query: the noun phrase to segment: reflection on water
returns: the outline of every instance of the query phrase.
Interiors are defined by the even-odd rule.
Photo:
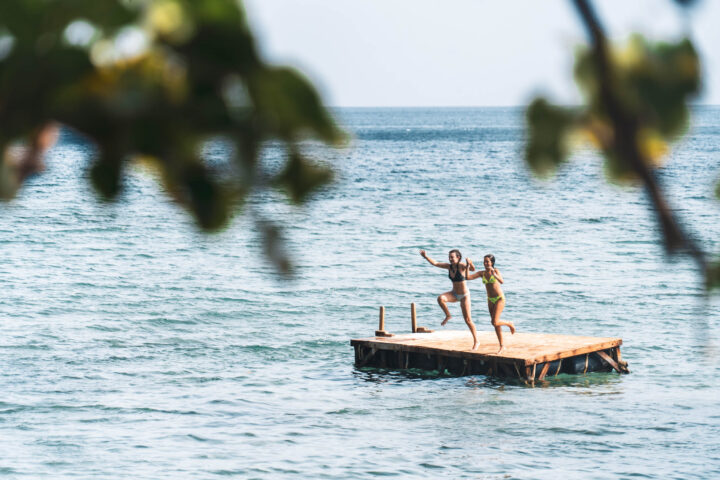
[[[481,375],[465,376],[452,375],[447,370],[441,374],[438,370],[407,369],[399,370],[365,366],[354,369],[353,373],[355,377],[363,381],[374,383],[401,383],[405,381],[425,380],[429,381],[448,378],[456,378],[463,379],[468,387],[498,388],[509,387],[548,388],[558,387],[587,388],[591,390],[579,391],[573,393],[584,395],[596,396],[621,394],[621,391],[599,391],[590,389],[595,386],[608,385],[616,385],[621,386],[623,380],[619,374],[612,372],[598,372],[574,375],[566,374],[560,374],[556,376],[547,376],[542,380],[528,381],[523,379],[498,377]]]

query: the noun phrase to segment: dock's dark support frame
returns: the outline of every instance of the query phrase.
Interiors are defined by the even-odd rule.
[[[622,360],[619,346],[541,362],[525,363],[516,359],[493,356],[488,358],[463,352],[440,350],[414,351],[397,344],[376,344],[371,346],[354,339],[351,343],[355,350],[355,363],[357,367],[371,366],[392,369],[414,369],[437,371],[442,375],[448,372],[452,375],[462,376],[469,375],[484,375],[509,378],[518,378],[531,382],[544,380],[547,376],[556,376],[562,373],[584,374],[595,371],[616,371],[620,373],[629,373],[626,362]]]

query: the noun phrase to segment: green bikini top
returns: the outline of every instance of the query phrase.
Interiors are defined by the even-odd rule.
[[[484,275],[482,277],[483,284],[494,283],[496,283],[497,280],[494,275],[491,275],[490,279],[486,279]]]

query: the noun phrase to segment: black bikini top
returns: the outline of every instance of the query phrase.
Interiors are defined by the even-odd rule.
[[[451,265],[448,269],[448,276],[452,282],[464,282],[465,278],[460,271],[459,264],[454,274],[452,272],[452,267]]]

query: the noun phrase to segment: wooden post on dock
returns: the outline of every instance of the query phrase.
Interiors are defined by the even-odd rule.
[[[412,333],[416,333],[417,329],[416,307],[415,303],[411,303],[411,325]]]
[[[385,307],[380,305],[379,322],[379,328],[375,332],[375,337],[390,337],[395,334],[390,333],[385,330]]]
[[[432,333],[434,330],[421,326],[417,327],[417,322],[416,307],[415,303],[411,303],[411,317],[412,333]]]

